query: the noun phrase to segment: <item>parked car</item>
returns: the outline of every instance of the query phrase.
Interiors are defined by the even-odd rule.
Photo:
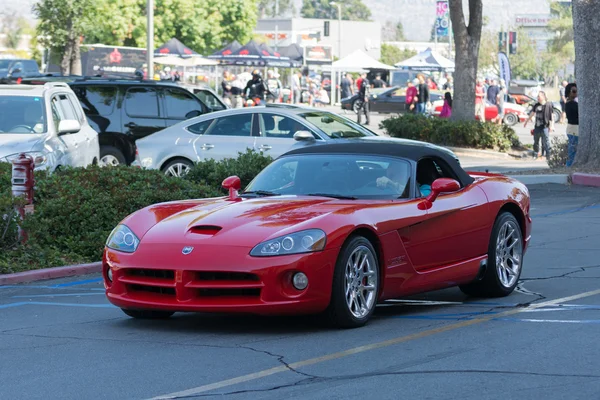
[[[525,108],[517,104],[506,102],[504,104],[504,114],[503,123],[509,126],[513,126],[520,122],[524,123],[527,119],[528,115]],[[487,104],[485,108],[485,117],[486,121],[490,121],[498,117],[498,110],[496,105]],[[440,100],[433,103],[433,110],[432,115],[439,116],[443,107],[443,101]],[[478,116],[475,117],[478,121]]]
[[[517,104],[523,106],[527,114],[528,114],[532,111],[533,107],[537,102],[537,99],[526,94],[508,94],[508,102]],[[560,102],[552,102],[553,108],[553,119],[555,123],[559,122],[561,117],[562,111],[561,107]]]
[[[243,108],[216,112],[190,119],[153,134],[136,142],[141,166],[145,168],[158,169],[171,176],[183,176],[195,162],[207,159],[219,160],[236,157],[239,152],[245,152],[248,148],[263,152],[275,158],[289,150],[291,147],[357,137],[377,137],[375,133],[342,116],[308,107],[281,104]]]
[[[371,89],[369,99],[369,103],[370,111],[382,113],[405,113],[405,104],[406,98],[405,96],[406,88],[402,88],[398,86],[380,89]],[[341,107],[345,110],[351,110],[356,113],[358,109],[358,93],[352,96],[341,100]],[[430,101],[432,102],[443,99],[443,94],[431,91],[430,94]]]
[[[108,300],[133,318],[166,318],[178,311],[267,314],[308,314],[326,312],[329,321],[341,327],[357,327],[366,324],[380,301],[456,286],[467,294],[482,297],[508,296],[517,286],[531,235],[530,199],[527,187],[519,181],[501,175],[466,173],[445,150],[436,146],[414,142],[392,142],[382,139],[348,139],[292,150],[269,165],[239,194],[240,178],[233,176],[223,180],[223,187],[229,190],[229,196],[158,204],[144,208],[125,218],[110,234],[104,251],[102,272]]]
[[[66,83],[48,83],[42,86],[20,85],[0,85],[0,161],[10,162],[21,153],[25,153],[33,157],[36,169],[44,169],[52,171],[62,166],[84,167],[99,162],[99,147],[98,134],[90,125],[75,95]]]
[[[35,60],[27,59],[0,59],[0,83],[8,83],[13,80],[20,78],[25,78],[40,75],[39,66]]]

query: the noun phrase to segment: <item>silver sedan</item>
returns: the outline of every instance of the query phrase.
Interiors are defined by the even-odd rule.
[[[294,147],[322,143],[331,140],[362,137],[378,136],[371,131],[342,116],[313,108],[278,105],[274,106],[233,109],[215,112],[190,119],[136,141],[138,152],[138,162],[143,168],[158,169],[172,176],[182,176],[188,172],[193,163],[208,159],[220,160],[237,157],[239,152],[244,152],[250,148],[276,158]]]

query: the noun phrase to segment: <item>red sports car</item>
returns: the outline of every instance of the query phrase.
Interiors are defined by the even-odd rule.
[[[222,184],[230,193],[227,197],[172,202],[149,206],[125,218],[114,230],[108,239],[103,259],[103,273],[108,299],[130,316],[138,318],[165,318],[178,311],[270,314],[301,314],[325,312],[338,327],[354,327],[366,324],[379,301],[458,285],[464,293],[476,296],[507,296],[517,285],[531,232],[530,201],[527,188],[518,181],[499,175],[466,173],[449,150],[419,142],[374,138],[303,147],[288,152],[269,165],[240,193],[240,178],[228,177]]]
[[[506,102],[504,104],[504,114],[503,123],[509,126],[513,126],[519,123],[519,122],[524,123],[528,117],[527,111],[522,105]],[[498,109],[496,105],[487,104],[485,108],[485,117],[486,121],[492,121],[498,117]],[[443,101],[437,101],[433,103],[433,115],[437,116],[441,113],[443,106]],[[480,119],[477,115],[475,119]]]

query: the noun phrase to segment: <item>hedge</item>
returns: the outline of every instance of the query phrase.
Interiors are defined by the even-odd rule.
[[[505,152],[520,145],[518,137],[513,129],[504,125],[499,125],[474,121],[456,121],[438,118],[432,118],[424,116],[408,114],[392,117],[381,122],[381,127],[392,137],[402,138],[422,141],[445,146],[450,146],[483,149],[492,149]]]

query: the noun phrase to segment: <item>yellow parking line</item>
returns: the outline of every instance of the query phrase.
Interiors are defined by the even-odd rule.
[[[489,321],[493,319],[500,318],[552,305],[558,304],[575,300],[600,294],[600,289],[531,305],[523,308],[518,308],[500,313],[470,320],[463,321],[456,323],[384,341],[361,346],[335,353],[289,364],[289,368],[284,365],[241,376],[181,391],[152,398],[151,400],[157,400],[174,399],[180,397],[197,395],[206,392],[262,378],[302,367],[321,363],[372,350],[378,349],[413,340]]]

